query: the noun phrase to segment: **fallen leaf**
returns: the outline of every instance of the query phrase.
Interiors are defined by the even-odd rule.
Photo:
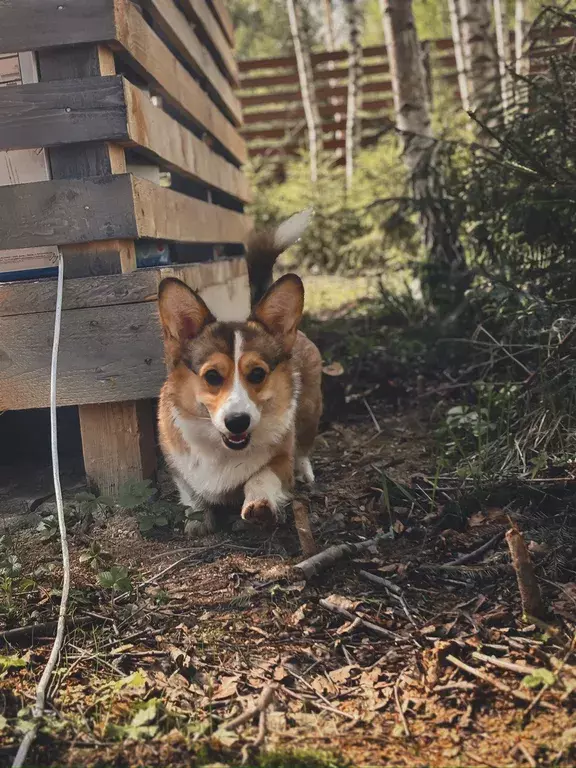
[[[355,667],[351,665],[348,665],[332,671],[328,673],[331,680],[335,683],[344,683],[350,678],[352,671]]]
[[[302,604],[291,616],[290,619],[290,623],[295,626],[301,624],[305,619],[305,612],[306,604]]]
[[[358,616],[352,621],[346,622],[342,625],[336,630],[336,634],[340,636],[341,635],[348,634],[356,630],[360,626],[362,625],[362,621]]]
[[[238,676],[223,677],[219,686],[212,695],[212,700],[224,700],[236,695],[239,680]]]
[[[289,671],[283,666],[280,665],[275,668],[273,676],[274,680],[279,681],[284,680],[290,676]]]
[[[343,366],[338,362],[334,362],[330,364],[322,367],[322,372],[327,375],[333,377],[341,376],[344,372]]]
[[[353,601],[343,596],[335,594],[331,594],[327,599],[327,601],[338,608],[348,611],[354,611],[360,603],[362,601]]]

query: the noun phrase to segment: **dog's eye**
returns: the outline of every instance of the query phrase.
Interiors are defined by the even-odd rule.
[[[249,382],[255,384],[259,384],[263,382],[266,377],[266,371],[261,367],[254,367],[250,372],[247,377]]]
[[[211,386],[221,386],[224,380],[222,376],[218,371],[214,369],[210,369],[204,374],[204,378],[207,383]]]

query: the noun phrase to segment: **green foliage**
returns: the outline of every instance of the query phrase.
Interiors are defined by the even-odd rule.
[[[377,146],[362,151],[357,158],[354,186],[350,195],[345,195],[344,168],[332,164],[329,157],[322,162],[317,185],[310,185],[308,161],[304,156],[287,164],[285,182],[278,184],[272,168],[266,165],[252,171],[252,180],[256,195],[249,212],[255,217],[256,225],[263,228],[276,225],[295,212],[309,206],[314,209],[315,214],[309,227],[299,243],[290,250],[291,265],[315,272],[344,273],[406,266],[406,255],[415,257],[418,252],[419,236],[411,214],[399,210],[386,201],[395,202],[405,195],[405,175],[396,138],[389,136],[383,138]]]
[[[144,534],[150,534],[159,529],[173,528],[182,524],[184,520],[184,513],[181,505],[163,501],[159,501],[140,506],[137,514],[139,523],[140,532]]]
[[[88,563],[92,570],[98,570],[102,568],[111,561],[112,557],[110,553],[106,552],[98,542],[94,541],[79,557],[79,561],[82,563]]]
[[[529,688],[537,688],[544,685],[551,686],[556,682],[556,677],[551,671],[545,668],[538,668],[531,674],[525,676],[522,681],[522,684]]]
[[[156,492],[150,480],[134,481],[129,481],[121,486],[116,500],[116,504],[124,509],[132,510],[149,501]]]
[[[6,655],[0,655],[0,678],[2,674],[11,669],[23,668],[27,666],[28,661],[24,658],[20,657],[16,655],[4,656]]]
[[[120,725],[112,724],[108,726],[107,735],[112,738],[118,739],[135,741],[153,738],[158,732],[158,726],[153,724],[158,717],[160,701],[159,699],[151,699],[145,702],[140,702],[137,706],[136,712],[128,725]]]
[[[110,570],[104,571],[98,574],[98,580],[101,586],[119,593],[128,592],[132,591],[133,587],[128,571],[126,568],[119,566],[113,566]]]

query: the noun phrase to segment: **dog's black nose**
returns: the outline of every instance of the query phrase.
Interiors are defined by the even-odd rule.
[[[241,413],[237,414],[233,414],[226,418],[225,419],[225,425],[231,434],[241,434],[247,431],[250,425],[250,416],[245,413]]]

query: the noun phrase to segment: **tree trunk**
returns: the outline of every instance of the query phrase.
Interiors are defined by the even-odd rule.
[[[409,175],[414,200],[418,210],[427,259],[422,274],[422,290],[429,301],[440,311],[451,311],[461,303],[469,281],[463,253],[453,221],[451,206],[440,174],[435,166],[435,143],[433,137],[421,52],[412,9],[412,0],[379,0],[393,88],[397,130],[403,135],[404,159]]]
[[[462,37],[468,85],[470,108],[482,121],[487,121],[489,108],[497,78],[497,72],[495,58],[496,47],[491,34],[491,23],[490,0],[460,0],[462,31]]]
[[[448,0],[449,11],[451,26],[451,30],[456,62],[460,95],[463,109],[468,112],[470,108],[467,74],[468,69],[465,60],[462,38],[462,26],[459,0]]]
[[[502,109],[505,121],[510,104],[511,90],[511,84],[508,70],[508,66],[510,58],[509,51],[509,33],[508,16],[506,6],[506,0],[493,0],[494,19],[498,58],[498,67],[499,71],[502,103]]]
[[[526,80],[530,71],[530,62],[527,39],[530,26],[527,16],[526,4],[525,0],[516,0],[515,5],[515,30],[514,47],[515,69],[516,74],[515,85],[515,103],[517,107],[526,106],[528,91]]]
[[[324,34],[326,47],[328,51],[333,51],[335,47],[334,25],[333,20],[333,15],[332,0],[323,0],[324,14]]]
[[[293,41],[298,73],[303,106],[307,126],[310,158],[310,177],[314,184],[318,178],[318,155],[322,148],[322,128],[316,96],[311,59],[309,41],[302,29],[302,10],[300,6],[301,0],[287,0],[287,8]]]
[[[358,113],[361,106],[362,53],[361,38],[361,12],[358,0],[345,0],[345,5],[348,25],[349,47],[349,65],[347,103],[346,136],[346,188],[349,192],[352,187],[355,158],[360,147],[361,139],[361,121]]]

